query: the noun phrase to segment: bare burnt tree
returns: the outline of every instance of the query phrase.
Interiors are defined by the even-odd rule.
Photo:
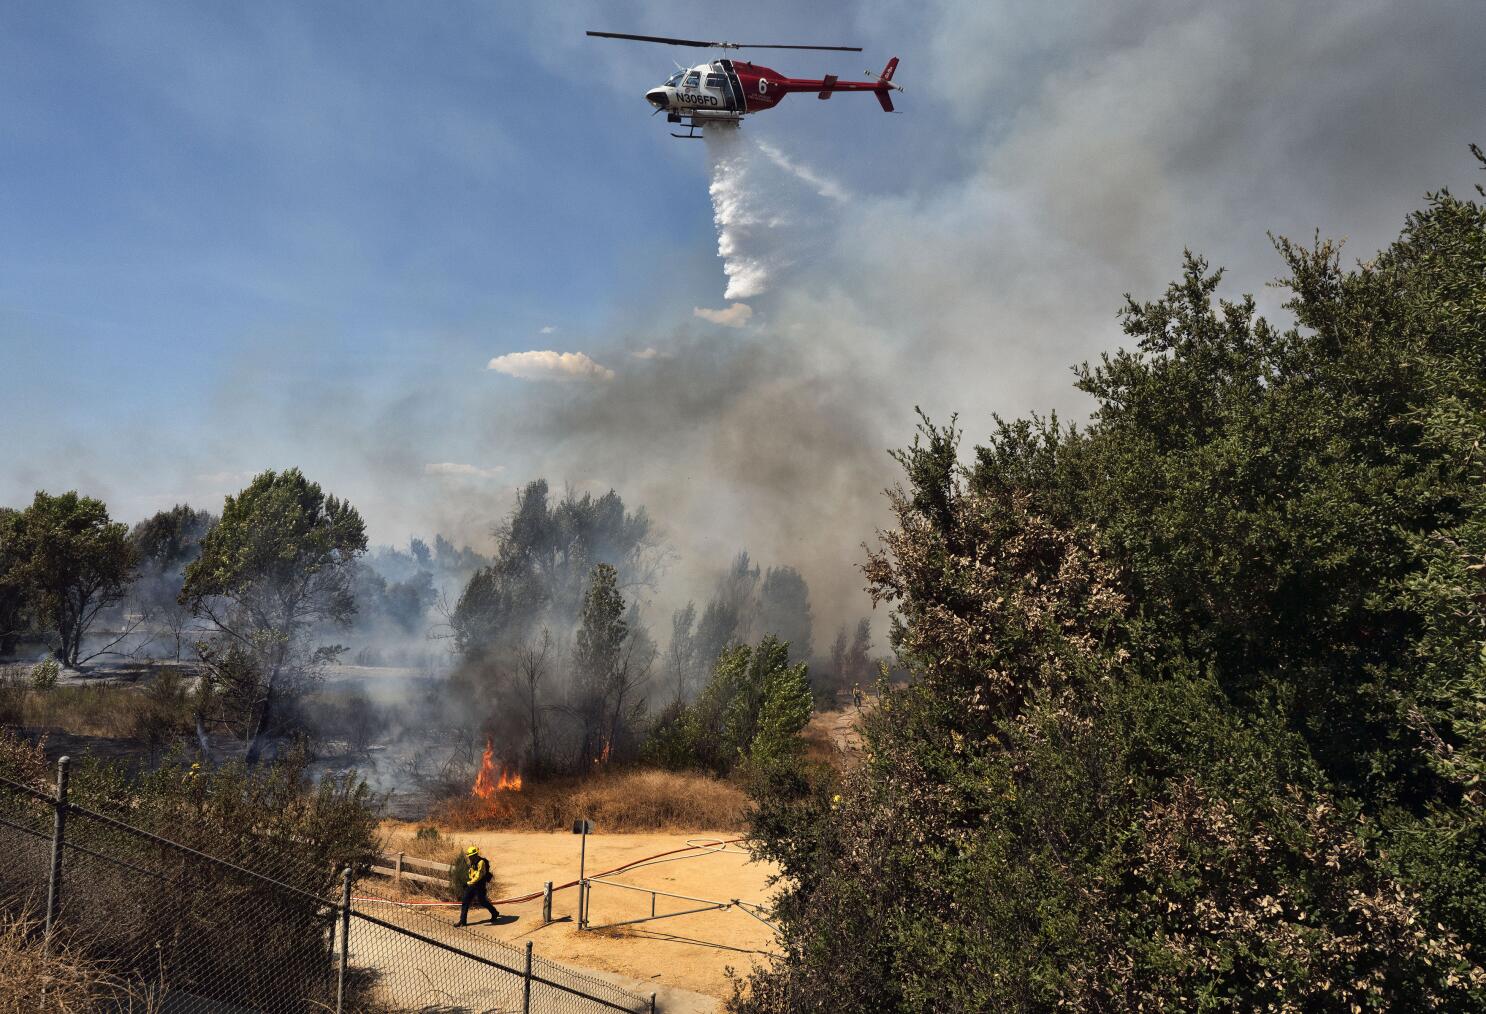
[[[553,646],[550,630],[543,628],[539,638],[524,645],[518,654],[517,663],[523,705],[530,743],[530,768],[534,773],[543,770],[546,764],[543,747],[543,730],[546,715],[550,706],[544,703],[544,685],[547,678]]]

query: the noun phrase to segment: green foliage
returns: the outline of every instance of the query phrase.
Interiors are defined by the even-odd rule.
[[[0,656],[7,656],[13,653],[22,635],[27,632],[31,622],[27,609],[29,588],[19,536],[19,512],[9,508],[0,507]]]
[[[215,624],[219,636],[198,646],[203,672],[199,738],[203,750],[208,749],[204,728],[210,723],[230,730],[245,741],[248,764],[257,763],[266,740],[285,737],[292,732],[295,707],[305,690],[340,653],[340,646],[308,644],[308,637],[316,624],[347,624],[357,609],[352,588],[356,559],[367,547],[364,523],[356,509],[305,478],[298,469],[261,472],[241,493],[226,498],[222,518],[202,539],[200,555],[186,569],[180,600]]]
[[[48,658],[36,663],[31,667],[28,677],[30,687],[34,690],[45,692],[54,689],[57,685],[60,669],[56,660]]]
[[[448,885],[451,897],[461,899],[467,886],[470,867],[469,860],[463,849],[459,849],[449,863]]]
[[[217,521],[208,511],[192,509],[189,505],[179,504],[168,510],[163,510],[140,522],[131,530],[129,538],[135,548],[142,570],[150,570],[163,574],[178,573],[200,554],[202,540]]]
[[[813,699],[804,664],[795,665],[771,664],[763,676],[763,685],[753,737],[747,748],[749,763],[757,770],[791,766],[804,751],[800,733],[809,721],[813,706]],[[757,652],[761,656],[767,651],[768,638]],[[789,646],[784,644],[786,660]]]
[[[0,516],[0,620],[9,623],[8,633],[14,638],[20,607],[30,611],[38,624],[56,635],[55,652],[60,661],[74,666],[83,661],[82,641],[101,612],[121,599],[133,574],[136,558],[124,524],[112,522],[102,501],[72,492],[54,496],[38,490],[29,508]]]
[[[279,473],[264,471],[235,496],[227,496],[221,519],[202,540],[200,556],[187,567],[182,599],[206,610],[213,599],[225,599],[237,608],[240,624],[280,630],[322,620],[345,622],[356,611],[350,588],[353,560],[367,549],[363,519],[352,505],[326,493],[295,468]]]
[[[179,756],[146,775],[130,776],[123,767],[88,760],[73,766],[68,800],[207,855],[206,859],[152,842],[80,813],[70,817],[65,872],[69,901],[91,916],[83,940],[89,952],[124,977],[156,978],[163,963],[173,977],[172,986],[200,993],[230,987],[233,997],[258,1009],[289,1009],[312,997],[328,997],[333,959],[326,939],[325,908],[296,891],[329,901],[338,895],[341,868],[368,864],[376,853],[376,818],[365,783],[352,776],[308,783],[305,756],[295,755],[261,767],[187,765]],[[44,790],[52,776],[39,751],[13,736],[0,733],[0,776]],[[14,880],[0,869],[0,891],[34,889],[35,868],[22,866]],[[38,827],[50,826],[48,806],[26,802],[13,817]],[[241,874],[239,867],[265,874],[287,890]]]
[[[589,586],[584,598],[579,627],[575,639],[574,660],[579,679],[594,687],[602,687],[612,679],[619,666],[628,627],[625,618],[625,604],[617,586],[617,571],[607,564],[598,564],[593,568]]]
[[[650,523],[643,509],[628,513],[621,497],[612,490],[600,497],[572,493],[553,503],[545,479],[530,482],[518,495],[512,515],[499,532],[500,545],[496,559],[472,574],[450,618],[457,646],[468,659],[513,652],[542,626],[566,630],[577,622],[592,567],[601,564],[614,568],[621,587],[650,581]]]
[[[674,703],[659,715],[646,742],[646,755],[656,762],[674,769],[697,767],[725,775],[745,761],[756,771],[793,764],[801,753],[799,734],[809,720],[813,703],[805,664],[789,665],[789,645],[769,634],[756,648],[744,645],[724,651],[715,665],[712,677],[692,705]]]
[[[1482,760],[1486,513],[1480,440],[1486,416],[1486,209],[1441,193],[1375,261],[1343,272],[1334,246],[1279,243],[1298,327],[1280,331],[1256,316],[1253,300],[1218,300],[1219,275],[1194,256],[1161,300],[1126,305],[1124,324],[1135,345],[1077,373],[1098,406],[1086,430],[1040,418],[1001,423],[963,468],[958,429],[927,422],[899,458],[908,481],[890,497],[897,521],[865,568],[875,599],[894,604],[893,644],[916,682],[886,694],[866,720],[867,761],[844,780],[794,768],[761,783],[754,832],[787,884],[778,905],[787,960],[733,1000],[736,1011],[875,1009],[1486,1009],[1486,832]]]

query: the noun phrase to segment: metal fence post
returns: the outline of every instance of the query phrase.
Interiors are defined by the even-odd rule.
[[[533,951],[533,941],[527,940],[525,948],[525,962],[523,1004],[522,1010],[524,1014],[530,1014],[531,1006],[531,994]]]
[[[67,803],[68,772],[71,758],[64,756],[59,759],[54,807],[54,825],[44,932],[44,952],[49,945],[58,914],[61,900],[61,882],[63,849]]]
[[[544,924],[552,922],[552,899],[553,883],[550,881],[545,883],[542,910]]]
[[[655,1014],[656,1010],[656,994],[652,993],[650,996],[649,1009],[649,1014]]]
[[[336,1014],[344,1014],[345,983],[348,963],[351,900],[352,869],[348,866],[342,872],[342,892],[340,917],[341,943],[339,959],[335,1008]]]

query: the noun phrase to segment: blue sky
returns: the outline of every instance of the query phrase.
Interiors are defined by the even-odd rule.
[[[1486,140],[1485,12],[1476,2],[1130,2],[1012,0],[728,5],[683,14],[658,3],[18,3],[0,5],[0,357],[0,503],[22,503],[36,487],[103,495],[127,521],[182,499],[213,508],[257,469],[297,465],[362,506],[378,540],[445,529],[479,541],[526,477],[625,491],[667,521],[682,564],[700,572],[744,542],[767,562],[799,560],[846,590],[893,471],[884,451],[911,436],[913,406],[962,413],[974,436],[994,412],[1081,411],[1066,369],[1119,340],[1113,316],[1125,291],[1151,297],[1177,270],[1183,245],[1204,251],[1259,295],[1277,267],[1264,232],[1345,235],[1356,257],[1387,242],[1426,189],[1472,182],[1466,142]],[[740,176],[718,166],[719,150],[671,139],[642,92],[702,52],[586,38],[583,29],[864,46],[864,54],[754,53],[785,73],[853,75],[900,55],[901,115],[885,117],[867,96],[795,97],[745,125]],[[728,306],[713,198],[720,182],[742,196],[741,253],[770,266],[771,282],[728,328],[693,313]],[[590,356],[600,367],[582,377],[512,376],[486,367],[501,355],[549,351]]]

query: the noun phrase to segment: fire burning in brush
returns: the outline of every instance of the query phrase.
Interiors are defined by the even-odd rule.
[[[508,771],[502,763],[498,773],[493,758],[493,746],[489,739],[483,753],[481,766],[471,790],[474,796],[487,801],[493,801],[497,792],[506,791],[520,792],[522,787],[522,779],[519,772],[512,770]]]

